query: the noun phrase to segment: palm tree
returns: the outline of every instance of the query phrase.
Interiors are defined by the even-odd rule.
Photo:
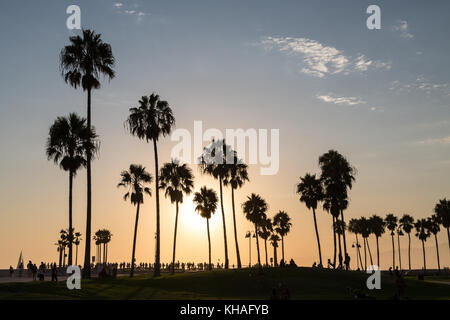
[[[344,234],[346,229],[347,229],[346,223],[344,221],[336,219],[334,227],[335,227],[335,232],[338,236],[340,238]],[[341,241],[339,241],[339,267],[342,267],[343,261],[341,243]]]
[[[359,243],[358,234],[361,234],[360,225],[359,220],[354,218],[349,221],[348,231],[353,233],[355,234],[357,253],[357,260],[359,256],[359,259],[361,267],[362,269],[363,265],[360,251],[360,247],[361,247]]]
[[[265,264],[266,266],[270,265],[268,263],[267,244],[267,241],[271,235],[273,230],[271,219],[266,217],[266,218],[263,219],[260,224],[259,235],[264,241],[265,249],[265,258],[266,262]]]
[[[73,244],[75,244],[76,248],[76,256],[75,265],[78,265],[77,261],[78,257],[78,247],[82,239],[81,236],[83,235],[79,232],[75,232],[74,235],[74,239]]]
[[[441,222],[440,217],[435,214],[434,214],[429,218],[428,219],[428,228],[431,234],[433,234],[435,238],[436,249],[437,255],[437,259],[438,271],[440,274],[440,265],[439,248],[437,236],[440,230],[440,226]]]
[[[172,265],[172,273],[174,273],[175,265],[175,257],[176,243],[179,203],[183,203],[183,194],[190,195],[194,186],[192,170],[185,164],[180,165],[177,160],[173,160],[169,163],[167,163],[161,168],[160,177],[161,181],[160,184],[160,188],[165,190],[165,198],[170,197],[171,203],[176,203],[175,229],[174,232],[173,254]]]
[[[393,257],[393,265],[392,269],[395,269],[395,246],[394,239],[395,231],[397,228],[397,221],[398,221],[397,217],[390,213],[391,214],[387,214],[385,220],[386,226],[391,232],[392,241]]]
[[[209,220],[214,213],[217,209],[218,198],[216,193],[213,189],[209,189],[205,186],[200,189],[200,192],[196,192],[194,195],[193,201],[196,205],[195,209],[202,217],[206,219],[207,223],[208,246],[209,258],[209,262],[208,269],[212,271],[211,256],[211,245],[209,224]]]
[[[300,181],[297,185],[297,192],[300,196],[300,202],[304,202],[308,209],[312,209],[315,229],[318,246],[318,251],[319,255],[320,265],[322,265],[322,258],[320,242],[315,210],[317,209],[318,202],[323,200],[324,196],[323,188],[321,183],[319,179],[314,175],[307,173],[304,177],[300,177]]]
[[[103,243],[103,239],[102,230],[100,229],[96,231],[93,237],[93,241],[94,240],[97,247],[97,249],[98,263],[102,263],[102,249],[101,247]],[[104,261],[103,262],[104,264]]]
[[[319,165],[321,169],[321,176],[320,178],[324,186],[325,192],[325,196],[330,202],[332,197],[335,199],[337,206],[336,210],[340,211],[341,220],[345,222],[343,211],[348,207],[348,196],[347,189],[351,189],[355,179],[356,169],[352,167],[346,158],[338,152],[334,150],[330,150],[319,157]],[[347,255],[345,230],[343,234],[344,246],[344,256]]]
[[[137,233],[138,226],[139,214],[140,205],[144,203],[144,194],[151,196],[151,192],[150,187],[146,186],[152,182],[152,176],[145,169],[142,165],[131,164],[128,171],[122,171],[120,175],[121,175],[121,180],[117,186],[118,187],[123,187],[127,188],[127,192],[125,194],[123,198],[126,202],[129,198],[131,203],[137,207],[136,212],[135,226],[134,230],[133,245],[131,262],[131,266],[130,277],[133,277],[134,273],[135,259],[135,253]]]
[[[60,242],[59,242],[61,246],[62,252],[63,261],[62,266],[64,267],[66,266],[65,262],[66,254],[66,247],[68,247],[70,238],[69,234],[70,234],[69,230],[65,230],[63,229],[61,230],[60,231]]]
[[[400,241],[400,237],[404,235],[400,226],[398,226],[397,231],[398,248],[399,263],[399,267],[401,271],[402,270],[401,257],[401,250]]]
[[[291,220],[287,213],[284,211],[279,211],[273,218],[273,226],[274,226],[277,233],[281,236],[282,246],[282,258],[285,263],[285,259],[284,250],[284,238],[290,231],[292,224],[290,221]]]
[[[270,237],[270,241],[273,247],[274,251],[274,266],[276,267],[278,266],[277,253],[278,241],[280,240],[279,236],[275,233],[271,233],[273,234]]]
[[[159,277],[160,273],[160,215],[159,192],[160,185],[159,180],[158,160],[157,143],[159,138],[170,134],[171,130],[175,123],[175,119],[168,102],[160,99],[159,95],[153,93],[149,96],[143,96],[139,102],[139,107],[130,108],[130,114],[126,122],[126,126],[131,134],[146,142],[153,141],[155,168],[156,209],[156,239],[155,262],[154,275]]]
[[[360,231],[363,238],[364,248],[364,266],[366,271],[367,269],[367,251],[369,252],[370,262],[371,260],[371,265],[373,265],[373,262],[369,244],[368,239],[371,233],[371,230],[369,220],[364,217],[363,217],[358,220],[359,227],[358,227]]]
[[[429,238],[431,234],[430,235],[429,221],[425,219],[420,219],[416,221],[414,225],[416,229],[416,235],[422,243],[423,254],[424,264],[424,271],[426,271],[426,263],[425,244],[424,246],[425,241]]]
[[[266,201],[256,194],[252,193],[242,205],[243,211],[245,215],[247,220],[254,224],[255,228],[255,232],[257,244],[258,264],[261,269],[261,263],[259,247],[259,230],[263,222],[266,218],[266,214],[268,207]]]
[[[107,263],[108,259],[108,247],[112,237],[112,233],[107,229],[103,229],[102,232],[102,240],[104,247],[104,263]]]
[[[240,268],[242,267],[239,250],[237,233],[236,220],[235,209],[234,190],[242,187],[245,181],[249,181],[247,169],[248,167],[242,160],[237,157],[236,152],[234,152],[234,161],[229,167],[228,175],[225,176],[223,182],[224,186],[231,185],[232,208],[233,216],[234,232],[236,249],[237,263],[237,267]]]
[[[89,130],[86,124],[86,119],[79,117],[76,113],[72,113],[67,117],[58,117],[50,128],[46,146],[46,155],[49,160],[53,160],[55,164],[59,164],[60,168],[69,172],[69,226],[68,230],[73,230],[72,221],[73,180],[79,169],[87,164],[86,157],[86,153],[94,153],[97,147],[94,141],[97,136],[94,129]],[[68,239],[68,247],[69,249],[68,264],[72,266],[72,252],[73,234],[69,232]]]
[[[331,214],[332,218],[333,241],[334,243],[334,252],[333,265],[336,266],[336,251],[337,247],[336,238],[336,229],[337,231],[336,225],[340,215],[340,207],[347,207],[347,200],[338,199],[342,196],[339,196],[339,192],[335,192],[333,186],[328,187],[328,195],[325,195],[323,203],[323,209],[327,212]],[[339,248],[339,256],[342,257],[341,247],[341,243],[340,234],[338,234]]]
[[[113,79],[115,75],[114,69],[115,60],[110,45],[102,41],[101,34],[97,34],[93,31],[89,30],[82,30],[83,37],[77,36],[69,37],[70,43],[61,50],[60,57],[60,65],[61,73],[64,78],[65,82],[76,89],[81,86],[83,91],[87,91],[87,127],[91,130],[91,91],[94,89],[99,89],[101,85],[99,78],[103,76],[109,79]],[[88,152],[86,161],[87,175],[87,213],[86,238],[84,268],[84,276],[90,279],[90,250],[91,228],[91,162],[92,154]]]
[[[384,219],[376,215],[373,215],[373,216],[369,218],[369,226],[371,230],[369,231],[374,234],[376,238],[377,250],[377,264],[380,269],[380,264],[379,243],[379,239],[385,232],[385,225]]]
[[[409,270],[411,270],[411,252],[410,254],[411,248],[411,239],[410,235],[411,231],[414,227],[414,218],[408,214],[404,214],[402,218],[400,218],[399,223],[403,231],[407,233],[408,237],[408,252],[409,266]]]
[[[442,225],[447,231],[448,241],[449,247],[450,249],[450,230],[449,232],[450,226],[450,201],[445,198],[441,200],[439,200],[439,201],[435,206],[434,212],[437,214],[440,220]]]
[[[205,148],[199,160],[200,162],[200,169],[203,174],[207,174],[211,176],[215,179],[219,180],[219,192],[222,216],[224,236],[225,264],[225,269],[228,269],[229,265],[228,252],[225,216],[223,198],[223,187],[224,181],[230,179],[230,171],[231,163],[227,161],[230,154],[235,160],[235,154],[223,139],[217,141],[212,141],[211,145]]]

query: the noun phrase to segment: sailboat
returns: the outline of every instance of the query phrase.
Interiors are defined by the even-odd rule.
[[[24,266],[23,255],[22,256],[22,252],[21,250],[18,262],[17,267],[16,269],[21,270],[19,271],[23,270]]]

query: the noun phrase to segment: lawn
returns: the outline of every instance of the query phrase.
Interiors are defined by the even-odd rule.
[[[68,290],[64,280],[58,283],[44,282],[16,283],[0,284],[0,299],[240,299],[269,299],[273,288],[288,288],[292,299],[354,299],[349,289],[360,289],[372,297],[378,299],[392,299],[396,291],[393,277],[387,275],[382,277],[381,290],[367,290],[365,285],[368,275],[359,272],[324,270],[305,268],[295,268],[273,269],[264,269],[263,275],[259,275],[256,269],[231,270],[191,273],[181,273],[173,275],[165,274],[157,278],[150,275],[138,275],[133,278],[121,277],[111,280],[82,280],[81,290]],[[408,299],[445,299],[450,300],[450,285],[420,281],[409,277],[405,282],[406,286],[405,295]],[[449,281],[448,277],[439,281]],[[426,280],[435,280],[428,276]]]

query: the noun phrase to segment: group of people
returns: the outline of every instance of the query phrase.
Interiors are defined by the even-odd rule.
[[[41,281],[45,281],[45,275],[47,270],[51,270],[51,281],[58,281],[57,279],[58,273],[58,269],[56,263],[49,263],[47,264],[43,262],[40,263],[39,267],[30,260],[28,261],[27,268],[27,275],[33,279],[34,281],[38,279]],[[9,273],[11,278],[14,276],[15,270],[11,265],[9,268]],[[23,269],[23,263],[21,263],[18,268],[20,278],[22,275]]]
[[[351,260],[350,256],[346,253],[345,255],[345,259],[344,260],[341,254],[339,254],[339,263],[336,267],[336,263],[335,262],[331,262],[331,259],[328,259],[327,264],[327,268],[330,269],[330,268],[334,269],[343,270],[345,267],[345,270],[350,270],[350,260]],[[323,268],[323,266],[320,262],[318,265],[315,261],[312,267],[315,268]]]

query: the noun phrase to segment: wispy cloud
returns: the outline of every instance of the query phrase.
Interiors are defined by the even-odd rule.
[[[117,8],[119,8],[123,6],[123,3],[117,2],[116,3],[115,2],[113,6]]]
[[[315,40],[304,38],[280,37],[266,37],[261,41],[261,45],[267,50],[277,50],[288,55],[299,55],[303,57],[303,65],[300,70],[303,73],[322,78],[328,75],[339,74],[341,73],[346,75],[353,71],[358,71],[363,72],[372,69],[388,69],[392,68],[390,63],[372,60],[367,58],[361,54],[354,58],[347,56],[340,50],[332,46],[327,46]]]
[[[347,97],[341,96],[337,96],[333,94],[329,94],[327,95],[317,95],[316,98],[327,103],[330,103],[338,105],[344,105],[351,106],[365,104],[367,103],[363,100],[357,97],[351,97],[353,96]]]
[[[141,21],[145,16],[149,15],[149,14],[139,10],[137,10],[137,5],[133,6],[136,8],[134,9],[125,9],[124,4],[120,2],[117,2],[113,4],[113,6],[116,10],[118,13],[137,17],[138,21]]]
[[[410,39],[414,38],[414,35],[410,33],[408,24],[406,20],[399,20],[398,23],[392,28],[396,31],[399,32],[401,37],[405,39]]]
[[[443,91],[443,93],[450,93],[450,83],[434,83],[423,76],[418,76],[414,82],[408,83],[401,82],[397,80],[393,81],[390,86],[389,90],[397,92],[411,92],[416,90],[423,91],[428,94],[431,94],[432,92]]]
[[[450,143],[450,136],[446,136],[448,137],[436,138],[430,138],[423,140],[416,141],[415,144],[422,145],[449,145]]]

